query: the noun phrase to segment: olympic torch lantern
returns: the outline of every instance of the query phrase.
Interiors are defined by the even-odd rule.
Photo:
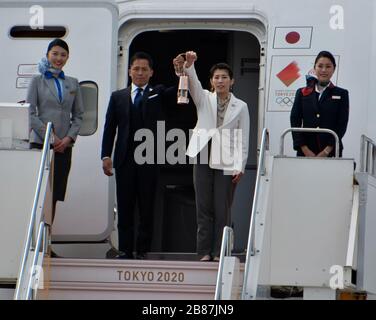
[[[177,103],[180,104],[187,104],[189,103],[188,92],[188,76],[183,73],[183,74],[180,75],[179,80],[178,92]]]

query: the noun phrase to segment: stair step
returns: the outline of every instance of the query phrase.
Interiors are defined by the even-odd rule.
[[[218,263],[213,262],[205,263],[201,262],[179,261],[141,260],[110,260],[88,259],[51,259],[50,268],[50,277],[51,281],[68,281],[118,283],[150,283],[196,285],[194,284],[209,285],[215,284],[217,272]]]
[[[51,282],[48,288],[39,291],[39,299],[57,299],[62,300],[67,299],[71,300],[86,299],[109,299],[113,300],[117,299],[132,300],[169,300],[185,300],[189,299],[196,300],[213,300],[215,291],[215,285],[183,285],[149,284],[108,283],[72,282]]]
[[[123,260],[101,259],[48,259],[44,266],[45,273],[44,277],[50,281],[44,290],[39,290],[39,299],[162,299],[170,299],[174,300],[183,299],[214,299],[216,280],[219,264],[215,262],[183,261],[149,260]]]

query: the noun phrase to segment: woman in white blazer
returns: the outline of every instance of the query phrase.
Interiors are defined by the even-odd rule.
[[[31,126],[30,141],[32,148],[42,148],[47,123],[52,122],[54,139],[53,143],[54,157],[53,200],[54,206],[52,220],[54,217],[55,206],[57,201],[64,201],[68,177],[71,165],[72,147],[78,135],[82,121],[83,113],[83,104],[79,84],[77,79],[66,76],[62,70],[68,59],[69,55],[69,48],[66,42],[60,39],[54,39],[48,46],[46,57],[43,57],[39,65],[39,70],[41,74],[34,77],[33,78],[28,88],[26,102],[30,103],[30,122]]]
[[[248,155],[249,133],[250,120],[247,104],[233,95],[231,89],[234,82],[232,70],[226,63],[215,64],[210,71],[210,81],[212,88],[211,92],[202,88],[194,67],[194,63],[197,59],[197,54],[191,50],[185,53],[185,63],[182,55],[178,55],[174,60],[175,69],[184,68],[184,72],[189,78],[189,91],[197,109],[198,120],[192,134],[187,151],[188,156],[196,159],[193,170],[193,177],[196,200],[197,222],[197,252],[202,261],[219,261],[221,241],[224,226],[230,225],[231,217],[230,215],[234,189],[244,172]]]

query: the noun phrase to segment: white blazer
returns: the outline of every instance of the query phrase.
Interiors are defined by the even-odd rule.
[[[250,122],[247,104],[243,101],[237,98],[232,94],[225,114],[222,126],[217,128],[217,94],[204,90],[198,78],[193,64],[191,67],[184,69],[189,78],[189,90],[197,109],[198,120],[192,134],[186,154],[190,157],[194,158],[208,143],[212,138],[209,166],[214,169],[220,169],[226,171],[230,174],[244,172],[247,160],[248,153]]]

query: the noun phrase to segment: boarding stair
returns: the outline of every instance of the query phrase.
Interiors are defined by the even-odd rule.
[[[56,245],[57,253],[62,257],[52,258],[50,254],[55,245],[51,244],[51,236],[48,225],[52,209],[52,198],[53,154],[50,148],[50,138],[52,125],[48,123],[43,150],[12,148],[0,149],[0,158],[2,165],[0,169],[0,192],[1,196],[0,207],[1,218],[0,231],[2,238],[7,240],[0,243],[0,251],[2,258],[0,266],[0,299],[32,300],[37,299],[123,299],[212,300],[215,295],[219,262],[200,262],[195,254],[185,254],[148,253],[146,260],[121,260],[105,254],[103,250],[114,250],[111,245],[102,243],[82,244],[67,244],[70,254],[60,250],[59,245]],[[238,264],[239,274],[241,276],[243,264]],[[88,254],[88,248],[92,254]]]
[[[326,129],[289,128],[283,132],[280,141],[280,151],[278,155],[271,155],[268,149],[268,131],[264,129],[260,151],[259,162],[250,227],[249,237],[243,282],[241,286],[241,300],[271,299],[270,290],[275,287],[298,287],[303,289],[303,299],[338,299],[344,290],[374,294],[376,290],[376,252],[372,249],[376,239],[375,231],[376,221],[374,213],[376,207],[375,142],[362,135],[360,172],[354,173],[354,159],[338,158],[339,139],[333,131]],[[336,157],[330,158],[291,157],[284,155],[284,136],[291,131],[325,132],[334,135],[336,142]],[[224,286],[225,279],[220,285]]]
[[[52,208],[52,173],[54,169],[50,166],[53,162],[52,153],[50,149],[50,141],[52,130],[52,123],[47,124],[43,150],[31,150],[28,143],[24,141],[17,141],[12,135],[15,120],[2,118],[0,122],[9,124],[6,134],[1,130],[0,162],[3,164],[0,168],[0,193],[1,197],[0,206],[0,213],[2,222],[0,226],[0,234],[5,241],[0,241],[0,253],[2,258],[0,266],[0,298],[5,299],[12,297],[17,300],[32,299],[35,295],[39,275],[42,268],[43,260],[49,244],[48,228],[45,222],[51,214]]]

